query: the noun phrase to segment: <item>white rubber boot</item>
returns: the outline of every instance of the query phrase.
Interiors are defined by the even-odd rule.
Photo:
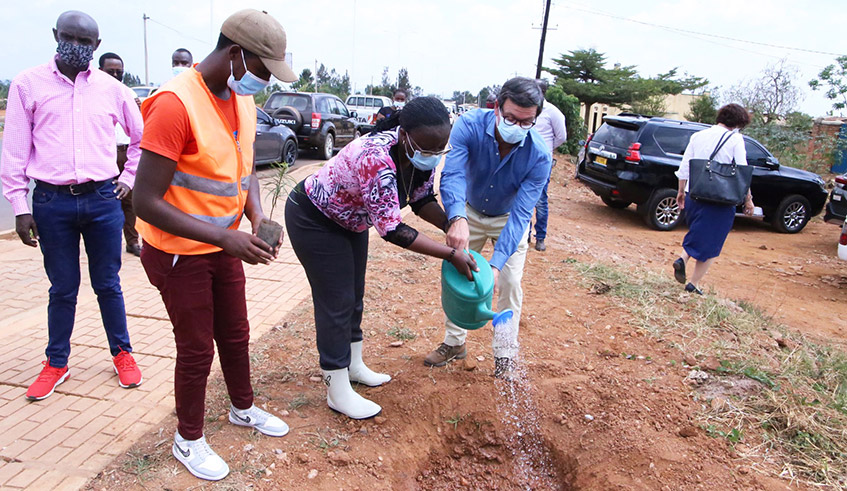
[[[367,419],[375,416],[381,412],[381,407],[377,404],[359,395],[351,386],[347,368],[336,370],[323,370],[324,381],[328,388],[327,397],[328,406],[332,409],[348,416],[353,419]]]
[[[378,373],[372,371],[363,362],[362,357],[363,341],[351,343],[351,360],[349,368],[349,378],[351,382],[355,382],[372,387],[379,386],[388,382],[391,380],[391,376],[386,374]]]

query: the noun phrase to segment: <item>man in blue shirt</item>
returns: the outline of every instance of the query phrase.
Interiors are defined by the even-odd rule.
[[[532,128],[542,109],[543,96],[534,79],[517,77],[507,81],[500,90],[493,110],[475,110],[464,115],[454,124],[450,139],[452,150],[447,156],[440,184],[440,192],[449,221],[446,243],[451,247],[481,251],[488,239],[494,241],[495,247],[490,262],[498,295],[497,310],[513,309],[514,330],[506,335],[494,336],[495,376],[508,378],[512,370],[512,360],[518,353],[517,335],[523,295],[521,282],[528,244],[527,237],[532,212],[550,175],[552,160],[551,153],[541,136]],[[424,362],[427,366],[442,366],[454,359],[464,359],[467,355],[465,340],[467,332],[447,320],[445,341],[427,356]]]

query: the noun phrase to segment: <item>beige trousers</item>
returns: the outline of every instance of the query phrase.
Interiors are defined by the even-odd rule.
[[[527,228],[523,233],[516,252],[508,259],[499,275],[499,292],[497,300],[496,311],[511,309],[514,313],[513,321],[515,329],[506,336],[494,336],[493,345],[494,356],[514,358],[518,353],[518,328],[520,320],[523,295],[521,284],[528,246],[527,235],[529,228],[527,223]],[[491,217],[479,213],[470,206],[466,206],[469,229],[469,248],[480,253],[489,238],[495,243],[508,220],[509,214]],[[457,326],[448,319],[445,324],[446,330],[444,343],[450,346],[458,346],[465,343],[468,331]]]

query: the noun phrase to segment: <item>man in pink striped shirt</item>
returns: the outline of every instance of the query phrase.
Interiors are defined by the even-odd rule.
[[[25,396],[31,400],[45,399],[69,376],[68,363],[77,296],[80,284],[79,245],[82,236],[88,257],[91,283],[97,296],[115,370],[122,388],[137,387],[143,380],[132,356],[123,297],[118,274],[121,263],[121,233],[124,219],[119,200],[127,194],[134,184],[143,124],[138,106],[119,82],[105,73],[90,67],[94,52],[100,44],[98,25],[89,15],[70,10],[59,17],[54,32],[58,53],[47,63],[24,71],[12,81],[9,91],[0,173],[5,198],[9,200],[16,215],[16,231],[24,244],[34,247],[40,244],[46,272],[51,283],[48,308],[48,341],[43,369]],[[125,170],[119,174],[116,162],[115,124],[120,125],[130,137]],[[27,201],[29,180],[35,180],[31,213]]]

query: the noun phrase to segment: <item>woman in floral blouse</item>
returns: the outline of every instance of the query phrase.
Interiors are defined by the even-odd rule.
[[[402,222],[401,209],[408,204],[417,215],[443,230],[448,219],[435,198],[433,190],[434,169],[447,151],[450,132],[449,116],[442,102],[432,97],[420,97],[411,101],[402,109],[380,123],[372,134],[352,141],[316,173],[297,185],[286,204],[285,219],[289,239],[298,258],[304,267],[311,286],[320,363],[328,389],[327,402],[330,408],[354,419],[375,417],[382,409],[379,405],[361,396],[352,389],[351,382],[377,387],[389,381],[390,375],[372,372],[362,361],[362,334],[361,325],[368,244],[368,230],[372,225],[383,239],[413,251],[448,260],[461,272],[472,279],[472,270],[477,270],[474,260],[464,252],[434,241]]]

